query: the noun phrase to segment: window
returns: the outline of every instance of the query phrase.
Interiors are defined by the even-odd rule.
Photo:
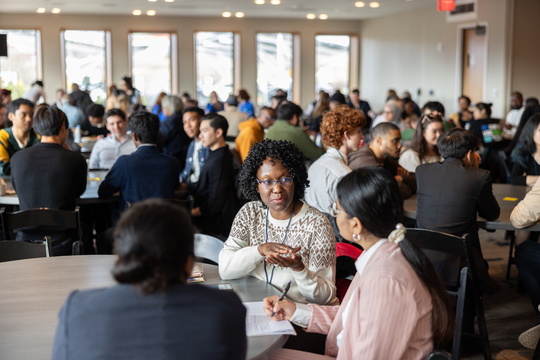
[[[130,34],[129,38],[131,61],[131,75],[133,79],[133,86],[141,92],[141,98],[144,105],[152,105],[161,91],[171,95],[173,87],[173,77],[172,58],[176,51],[176,35],[171,33],[150,33],[136,32]]]
[[[197,32],[195,35],[196,77],[197,97],[200,107],[204,108],[212,91],[216,91],[220,100],[225,101],[230,93],[234,93],[234,34],[231,32]]]
[[[331,94],[336,90],[340,90],[344,93],[348,93],[350,72],[350,45],[351,41],[350,36],[342,35],[316,35],[316,82],[315,80],[316,91],[325,90]]]
[[[27,90],[31,87],[31,84],[37,80],[42,80],[41,52],[40,43],[40,32],[37,30],[0,30],[0,34],[7,34],[8,57],[0,57],[0,78],[2,81],[1,86],[11,90],[13,99],[23,96]]]
[[[277,89],[281,89],[287,91],[289,99],[292,98],[293,72],[293,34],[287,33],[259,33],[257,36],[257,103],[260,105],[269,105],[271,98]]]
[[[71,89],[71,83],[77,83],[80,87],[80,89],[89,91],[92,99],[95,102],[104,104],[106,99],[106,89],[108,77],[110,70],[107,64],[109,49],[110,37],[110,33],[106,31],[90,31],[66,30],[62,32],[62,46],[64,57],[64,62],[65,84],[67,90]]]

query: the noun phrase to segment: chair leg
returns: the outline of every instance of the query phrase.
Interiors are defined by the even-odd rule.
[[[508,260],[506,272],[506,278],[504,279],[508,280],[510,276],[510,273],[512,264],[515,264],[514,252],[515,242],[515,232],[513,231],[506,231],[505,238],[509,240],[510,241],[509,250]]]
[[[482,339],[484,358],[486,360],[492,360],[491,350],[490,345],[486,323],[482,297],[475,287],[473,285],[473,293],[475,306],[477,315],[477,319],[480,336]]]

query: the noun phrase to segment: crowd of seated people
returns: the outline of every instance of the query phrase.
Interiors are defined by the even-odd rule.
[[[191,221],[198,231],[222,239],[225,247],[220,256],[220,274],[224,280],[251,275],[282,290],[291,281],[288,298],[296,302],[336,306],[336,239],[358,245],[367,250],[382,239],[392,238],[400,213],[384,218],[384,224],[363,224],[378,212],[368,215],[352,201],[367,201],[369,194],[358,189],[384,183],[391,187],[390,198],[372,200],[375,207],[403,206],[391,196],[405,198],[417,193],[418,206],[416,226],[461,235],[472,234],[483,292],[494,293],[498,287],[488,275],[478,239],[477,215],[491,221],[499,216],[499,208],[492,192],[492,182],[509,180],[516,184],[533,186],[539,175],[540,114],[538,105],[523,106],[517,93],[512,93],[512,112],[502,122],[491,117],[491,104],[471,102],[465,95],[459,98],[459,112],[446,119],[444,106],[438,101],[428,101],[422,109],[406,94],[400,99],[395,92],[389,94],[380,114],[376,114],[355,88],[348,97],[339,91],[332,93],[320,92],[306,118],[302,108],[287,98],[287,94],[274,94],[275,105],[257,109],[244,89],[222,103],[215,92],[204,110],[188,93],[181,96],[161,94],[150,112],[141,103],[142,93],[134,87],[130,77],[122,80],[121,89],[112,89],[106,106],[92,102],[88,94],[73,83],[71,94],[58,91],[56,105],[35,104],[27,99],[8,99],[5,116],[13,126],[0,130],[0,168],[4,176],[11,176],[24,208],[45,206],[72,209],[84,186],[54,184],[62,189],[62,203],[39,198],[25,189],[30,187],[28,171],[38,171],[39,165],[26,166],[36,155],[58,157],[75,173],[63,172],[62,180],[85,178],[87,169],[109,169],[99,188],[99,198],[110,199],[119,194],[120,208],[129,208],[150,198],[170,199],[192,197]],[[301,326],[329,334],[326,353],[343,358],[370,347],[377,336],[363,337],[354,345],[349,337],[360,329],[355,320],[347,324],[334,320],[345,315],[354,320],[358,315],[348,307],[368,300],[350,296],[324,325],[304,312],[303,307],[269,298],[266,305],[282,318],[289,319]],[[448,334],[433,334],[431,314],[421,319],[402,319],[406,321],[420,321],[421,333],[431,339],[418,348],[404,344],[386,349],[391,355],[414,353],[413,358],[424,356]],[[84,135],[98,137],[85,168],[83,156],[68,157],[65,145],[78,125]],[[386,256],[397,256],[403,276],[411,276],[414,288],[423,286],[406,252],[401,243],[381,246],[388,254],[380,256],[383,265]],[[509,153],[508,144],[515,147],[507,165],[513,169],[511,176],[503,176],[498,151]],[[537,239],[527,231],[517,232],[518,249],[525,249]],[[106,241],[96,245],[106,252],[112,252],[112,226]],[[520,262],[527,284],[531,284],[528,259]],[[359,174],[370,179],[372,185],[357,182],[344,186]],[[424,301],[440,296],[430,289],[419,295]],[[55,242],[57,255],[70,253],[61,249],[65,238]],[[467,210],[449,214],[446,209],[456,206]],[[350,289],[372,285],[355,282]],[[435,308],[427,306],[420,311],[430,314]],[[404,136],[411,139],[406,147],[402,143]],[[367,267],[359,272],[382,271]],[[379,283],[381,294],[390,290]],[[48,166],[46,170],[54,175],[56,168]],[[508,134],[520,137],[511,143]],[[342,330],[346,336],[335,339]],[[536,290],[529,286],[533,298]],[[233,149],[241,156],[236,160]],[[512,124],[513,131],[504,132]],[[357,264],[350,275],[357,273]]]

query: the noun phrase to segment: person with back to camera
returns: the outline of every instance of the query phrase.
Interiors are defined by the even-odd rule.
[[[279,301],[279,297],[274,296],[263,299],[267,314],[277,321],[286,319],[305,327],[308,331],[328,334],[326,342],[326,356],[316,355],[281,349],[273,359],[403,359],[424,359],[434,348],[445,345],[453,333],[453,321],[449,299],[445,288],[430,262],[422,252],[406,239],[405,230],[400,222],[403,214],[403,201],[395,180],[386,170],[377,168],[360,168],[345,176],[337,186],[337,200],[333,209],[342,236],[362,246],[364,250],[355,264],[358,271],[340,307],[298,304],[289,300]]]
[[[186,284],[191,273],[194,259],[194,232],[187,213],[183,208],[165,201],[153,199],[136,204],[123,214],[114,232],[116,260],[111,274],[119,284],[109,288],[73,291],[68,297],[60,312],[52,356],[52,360],[75,359],[186,359],[245,360],[247,344],[245,326],[246,310],[235,292],[215,290],[199,284]]]
[[[399,165],[409,172],[411,173],[415,173],[417,166],[422,164],[442,161],[442,158],[439,153],[437,147],[437,142],[440,136],[444,133],[443,120],[440,115],[433,115],[423,115],[416,128],[411,142],[411,146],[402,153],[399,158]]]
[[[240,185],[246,198],[252,201],[243,206],[235,217],[230,234],[219,257],[219,271],[222,279],[236,279],[247,275],[251,275],[282,290],[292,280],[288,296],[293,300],[305,303],[332,304],[336,303],[334,280],[335,276],[335,240],[331,226],[327,218],[320,212],[302,201],[305,189],[309,184],[302,155],[295,145],[286,141],[265,140],[254,145],[244,163],[239,177]]]

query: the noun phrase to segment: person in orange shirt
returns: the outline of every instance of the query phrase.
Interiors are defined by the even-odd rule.
[[[239,128],[240,131],[235,140],[236,149],[239,154],[242,161],[246,158],[253,144],[262,141],[264,138],[264,130],[274,123],[276,115],[274,109],[267,107],[262,107],[259,111],[258,118],[251,118],[250,120],[240,123]]]

